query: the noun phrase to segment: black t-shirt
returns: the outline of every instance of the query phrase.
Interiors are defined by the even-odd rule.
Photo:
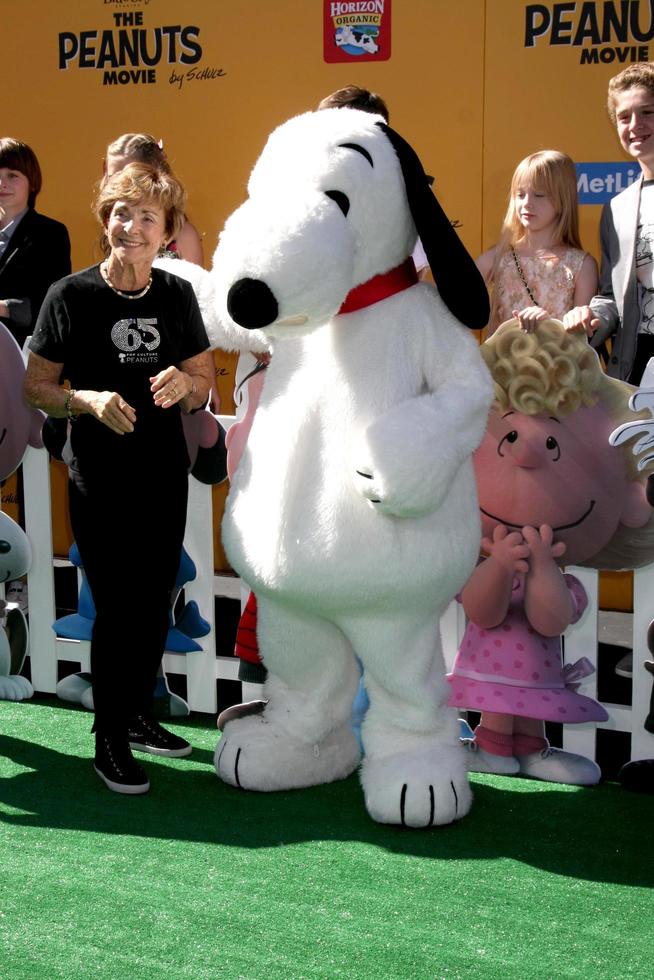
[[[170,365],[175,365],[206,350],[209,345],[198,304],[191,285],[183,279],[156,268],[152,270],[152,285],[143,297],[136,299],[121,297],[105,283],[96,265],[60,280],[47,293],[29,346],[32,351],[50,361],[63,364],[62,379],[68,379],[72,388],[117,392],[136,410],[135,432],[120,436],[88,414],[81,415],[71,428],[71,447],[79,470],[107,466],[108,458],[120,465],[160,468],[166,462],[187,461],[179,405],[164,409],[154,406],[149,379]]]

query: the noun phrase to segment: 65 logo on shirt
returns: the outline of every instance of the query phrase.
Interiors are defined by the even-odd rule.
[[[120,351],[119,357],[120,363],[154,363],[158,361],[158,356],[155,352],[160,344],[160,334],[156,326],[157,318],[141,318],[137,317],[122,319],[115,323],[111,331],[111,338],[116,348]]]

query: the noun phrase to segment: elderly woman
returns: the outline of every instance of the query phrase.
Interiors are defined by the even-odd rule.
[[[180,412],[191,412],[206,403],[214,371],[203,321],[191,286],[181,279],[152,266],[155,256],[176,234],[183,219],[185,193],[173,175],[133,163],[102,184],[94,208],[105,231],[105,261],[53,284],[46,296],[31,343],[25,390],[27,401],[53,416],[71,419],[65,457],[69,467],[70,520],[97,610],[91,645],[91,665],[95,714],[95,771],[112,791],[135,794],[149,790],[146,773],[131,755],[131,748],[166,756],[188,756],[192,746],[160,726],[150,715],[156,674],[163,653],[169,621],[170,594],[178,567],[186,519],[188,459]]]

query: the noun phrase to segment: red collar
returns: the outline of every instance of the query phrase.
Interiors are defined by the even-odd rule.
[[[419,281],[413,260],[410,256],[400,265],[383,274],[379,274],[354,288],[349,292],[338,312],[339,315],[353,312],[374,304],[414,285]]]

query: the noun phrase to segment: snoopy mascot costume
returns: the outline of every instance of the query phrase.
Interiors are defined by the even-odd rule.
[[[470,575],[479,553],[480,525],[471,455],[482,439],[492,395],[491,381],[468,327],[479,328],[488,321],[488,300],[484,283],[433,195],[415,151],[376,115],[341,107],[304,114],[285,123],[271,135],[249,181],[249,199],[226,221],[208,280],[197,287],[214,345],[230,348],[273,351],[258,409],[230,490],[222,531],[224,547],[234,568],[258,597],[258,645],[268,673],[265,711],[228,721],[215,754],[219,778],[245,790],[286,790],[346,778],[362,761],[350,719],[362,664],[370,705],[362,729],[364,753],[361,775],[367,810],[375,821],[421,828],[449,823],[466,815],[472,799],[454,711],[449,710],[439,627],[440,614]],[[411,257],[419,232],[438,287],[418,282]]]

